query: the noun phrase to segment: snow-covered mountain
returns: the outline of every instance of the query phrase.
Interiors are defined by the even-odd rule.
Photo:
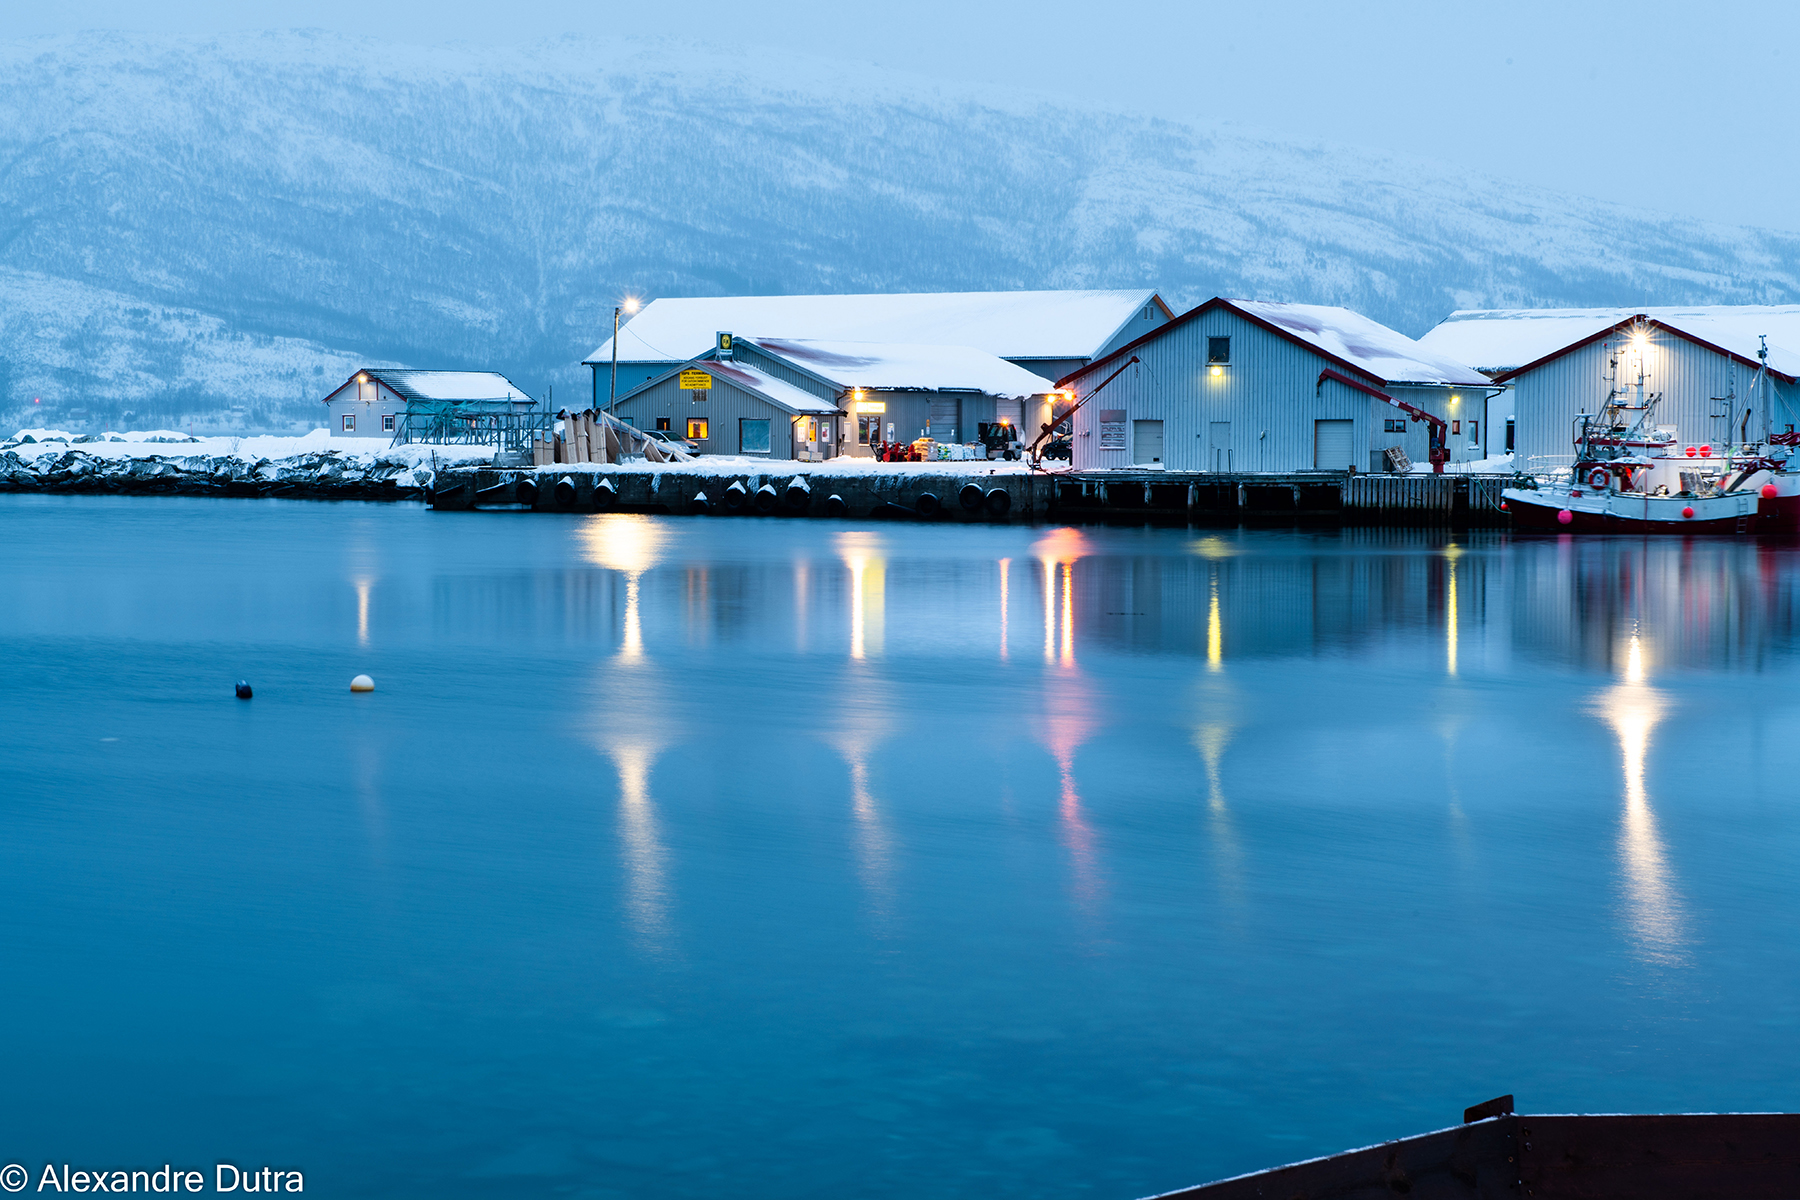
[[[767,54],[749,47],[566,41],[527,51],[424,49],[302,32],[200,40],[110,34],[0,44],[0,412],[47,425],[236,412],[202,422],[265,425],[308,416],[327,385],[360,361],[501,369],[529,391],[582,394],[580,358],[603,339],[616,296],[720,293],[1154,286],[1179,307],[1219,294],[1347,305],[1416,335],[1454,307],[1800,301],[1800,235],[1708,224],[1535,190],[1405,157],[1231,135],[1148,115]]]

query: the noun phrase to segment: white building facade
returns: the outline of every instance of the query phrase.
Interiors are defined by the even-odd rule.
[[[332,438],[393,440],[410,405],[433,405],[448,410],[459,404],[474,402],[501,404],[520,412],[529,412],[537,403],[503,375],[491,372],[419,370],[391,368],[362,368],[324,398]]]
[[[1683,446],[1722,447],[1792,428],[1800,421],[1800,355],[1786,348],[1800,342],[1800,306],[1700,306],[1627,309],[1475,310],[1456,312],[1420,340],[1435,350],[1466,357],[1509,388],[1516,416],[1516,464],[1523,470],[1551,468],[1572,461],[1575,424],[1582,414],[1597,414],[1613,395],[1656,401],[1646,425],[1669,430]]]
[[[1075,413],[1072,433],[1073,465],[1080,469],[1141,468],[1212,472],[1380,471],[1386,468],[1385,449],[1399,446],[1415,464],[1427,461],[1427,426],[1388,401],[1398,400],[1445,419],[1450,462],[1483,458],[1487,444],[1486,401],[1501,389],[1471,367],[1431,354],[1400,333],[1342,308],[1216,298],[1057,382],[1073,401],[1095,396]]]

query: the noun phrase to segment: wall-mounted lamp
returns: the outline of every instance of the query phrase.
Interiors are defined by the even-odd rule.
[[[1210,365],[1209,374],[1214,377],[1221,377],[1223,374],[1223,366],[1218,364]]]
[[[1452,393],[1450,396],[1450,405],[1457,405],[1460,401],[1460,394]]]

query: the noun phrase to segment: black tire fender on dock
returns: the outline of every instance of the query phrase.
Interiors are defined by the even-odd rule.
[[[811,500],[810,486],[803,478],[795,477],[787,486],[783,495],[783,503],[788,510],[797,513],[805,513],[810,506]]]
[[[615,507],[617,502],[617,494],[615,485],[608,479],[599,479],[595,485],[592,498],[592,506],[595,511],[609,511]]]
[[[920,516],[931,516],[936,514],[941,508],[940,498],[934,492],[925,492],[920,494],[915,503],[915,509]]]
[[[516,485],[515,494],[519,503],[532,506],[538,502],[539,490],[537,483],[531,478],[525,477],[519,479]]]
[[[824,503],[825,516],[836,518],[842,518],[848,514],[848,505],[840,495],[834,493],[829,496]]]
[[[984,495],[979,484],[970,482],[963,485],[958,494],[959,503],[964,510],[973,513],[980,511],[984,502]]]
[[[992,517],[1003,517],[1009,514],[1012,505],[1010,494],[1003,488],[997,487],[987,492],[985,499],[986,510]]]
[[[735,480],[725,488],[724,503],[727,509],[734,512],[743,511],[749,494],[744,482]]]
[[[564,509],[572,508],[576,505],[577,493],[575,482],[571,476],[564,476],[556,482],[553,488],[553,496],[556,504]]]
[[[694,497],[688,502],[687,510],[690,515],[703,515],[711,512],[712,504],[703,490],[696,493]]]
[[[779,503],[779,495],[772,484],[765,483],[757,489],[755,496],[755,506],[759,512],[767,514],[773,512]]]

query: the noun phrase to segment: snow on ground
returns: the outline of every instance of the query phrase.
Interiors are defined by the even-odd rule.
[[[536,468],[542,473],[606,473],[620,471],[640,471],[649,468],[670,473],[712,475],[768,475],[849,476],[879,473],[955,474],[962,475],[982,473],[1013,475],[1030,473],[1029,465],[1022,461],[961,461],[939,460],[924,462],[891,463],[868,458],[846,456],[822,462],[805,462],[753,456],[706,454],[688,462],[649,464],[640,459],[614,464],[556,464]]]
[[[1510,474],[1515,470],[1514,454],[1506,453],[1477,460],[1447,463],[1443,466],[1445,473]],[[1410,470],[1415,474],[1433,474],[1430,462],[1414,462]]]
[[[317,429],[300,436],[259,435],[194,437],[168,430],[109,432],[97,435],[79,435],[52,429],[22,429],[0,446],[29,461],[74,450],[102,459],[193,456],[234,458],[250,462],[296,458],[307,455],[335,452],[345,457],[410,465],[432,462],[460,463],[490,460],[495,450],[488,446],[410,444],[393,447],[379,439],[333,439],[328,429]]]

